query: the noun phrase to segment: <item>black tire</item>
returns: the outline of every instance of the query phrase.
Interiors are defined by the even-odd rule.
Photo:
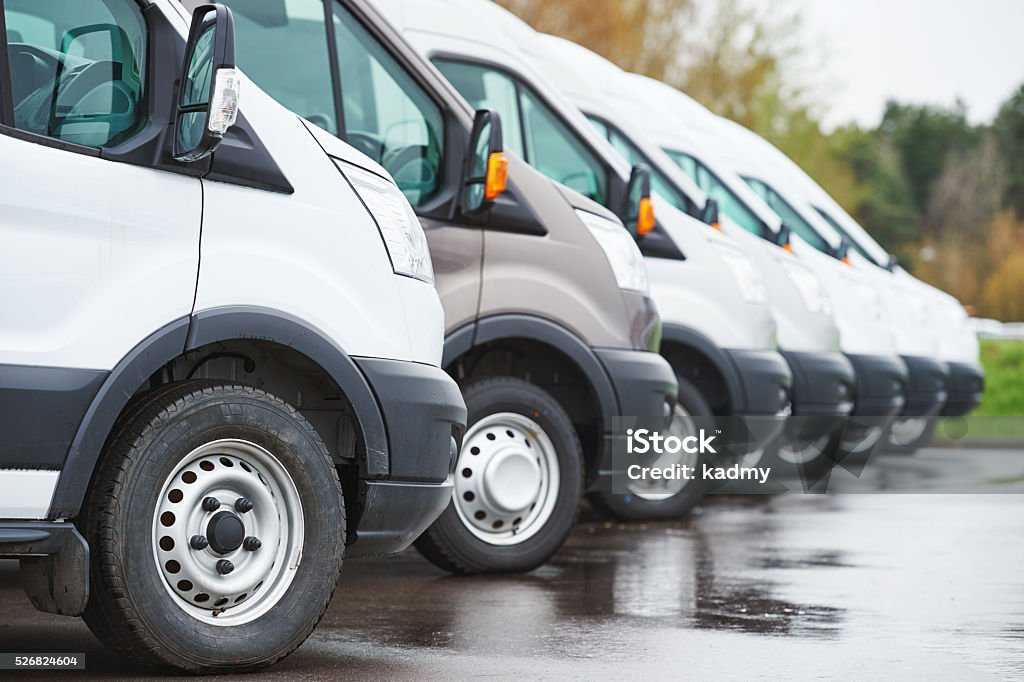
[[[920,434],[909,440],[902,441],[896,438],[892,430],[905,418],[898,418],[892,422],[887,429],[882,442],[882,447],[885,452],[909,455],[926,446],[932,439],[937,423],[935,416],[921,418],[926,420],[924,428]]]
[[[169,671],[193,673],[242,672],[263,668],[288,655],[308,637],[326,610],[339,576],[344,551],[345,515],[341,486],[329,452],[317,432],[296,410],[280,399],[253,387],[206,380],[177,383],[150,391],[135,399],[115,428],[101,458],[77,525],[90,545],[90,599],[83,619],[102,643],[140,665]],[[195,618],[178,603],[157,566],[153,537],[156,503],[169,476],[188,455],[204,443],[227,438],[246,441],[271,452],[291,477],[303,508],[302,560],[287,588],[272,608],[246,623],[228,626],[214,625]]]
[[[415,547],[423,556],[438,567],[455,574],[528,572],[548,561],[562,545],[576,521],[582,494],[582,448],[570,418],[557,401],[544,390],[521,379],[504,377],[478,380],[463,386],[463,394],[468,410],[467,435],[482,418],[500,413],[513,413],[527,417],[539,425],[554,446],[560,480],[552,513],[535,534],[520,543],[508,545],[491,544],[473,534],[459,516],[453,501],[436,521],[416,540]],[[461,471],[468,455],[465,446],[456,470]]]
[[[617,494],[611,491],[596,491],[588,494],[588,499],[597,510],[613,518],[626,521],[676,519],[684,517],[692,511],[704,496],[707,490],[707,484],[702,478],[690,481],[672,497],[657,500],[640,498],[635,495]],[[713,416],[711,408],[695,385],[683,378],[677,376],[679,387],[677,399],[678,405],[689,416],[700,418],[702,424],[707,424]],[[699,471],[704,456],[698,456],[697,466]]]

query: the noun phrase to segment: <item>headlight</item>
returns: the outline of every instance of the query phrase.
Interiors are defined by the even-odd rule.
[[[622,224],[585,211],[577,209],[576,212],[581,221],[587,226],[604,252],[613,271],[619,288],[649,295],[649,280],[643,257],[635,241]]]
[[[746,256],[716,245],[722,259],[731,272],[743,299],[749,303],[763,304],[767,301],[766,284],[760,272]]]
[[[395,273],[433,283],[434,278],[428,245],[422,228],[408,201],[395,184],[381,177],[350,164],[334,161],[339,169],[351,183],[377,224],[390,258]]]
[[[805,306],[810,312],[829,316],[832,312],[831,303],[818,278],[806,266],[794,261],[790,256],[785,259],[780,259],[780,263],[784,271],[797,290]]]

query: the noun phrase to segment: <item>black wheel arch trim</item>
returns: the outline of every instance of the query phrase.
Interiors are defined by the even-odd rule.
[[[144,383],[165,364],[182,353],[188,333],[189,318],[185,316],[167,324],[135,346],[110,372],[92,400],[79,426],[66,456],[50,505],[48,518],[54,519],[73,518],[77,516],[104,446],[116,421],[131,398]]]
[[[219,341],[246,339],[270,341],[300,352],[321,367],[341,389],[353,410],[361,433],[366,477],[372,479],[386,478],[390,469],[387,435],[379,405],[365,377],[352,359],[320,330],[290,314],[268,308],[237,306],[210,309],[171,322],[142,341],[125,356],[109,374],[91,403],[70,447],[49,509],[48,518],[73,518],[77,516],[104,445],[118,417],[137,390],[164,365],[186,351]]]
[[[664,347],[666,342],[688,346],[706,357],[719,372],[725,382],[731,412],[741,412],[745,407],[743,381],[735,366],[724,349],[718,346],[709,338],[697,330],[677,324],[663,322],[662,329],[662,350],[664,355]]]
[[[457,342],[464,350],[450,358],[446,338],[445,363],[450,362],[471,348],[495,341],[522,339],[541,342],[553,347],[568,357],[585,376],[600,407],[602,430],[610,429],[612,417],[619,413],[618,399],[608,373],[592,348],[576,334],[563,326],[544,318],[523,314],[499,314],[480,319],[476,323],[471,343],[466,345],[465,327],[449,337]],[[453,343],[453,353],[456,348]]]

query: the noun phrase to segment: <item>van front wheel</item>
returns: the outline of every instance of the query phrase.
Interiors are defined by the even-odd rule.
[[[323,615],[333,593],[343,558],[345,519],[341,486],[329,452],[316,431],[296,410],[282,400],[256,388],[210,381],[191,381],[165,387],[141,396],[116,428],[95,475],[79,525],[90,545],[90,596],[84,620],[105,645],[142,665],[180,672],[202,673],[247,671],[266,666],[288,655],[306,639]]]
[[[430,562],[453,573],[526,572],[545,562],[560,548],[577,518],[582,482],[582,449],[572,424],[564,409],[545,391],[516,377],[478,380],[462,388],[468,411],[468,427],[456,468],[454,498],[442,515],[417,541],[415,546]]]

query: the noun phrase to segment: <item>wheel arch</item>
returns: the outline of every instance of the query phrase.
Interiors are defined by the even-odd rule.
[[[734,413],[739,407],[739,402],[743,395],[742,381],[734,365],[723,349],[697,330],[677,324],[665,323],[663,327],[661,353],[670,363],[678,376],[695,384],[716,413]]]
[[[563,326],[545,318],[524,314],[501,314],[487,317],[453,331],[446,337],[443,365],[450,374],[460,381],[471,376],[480,357],[496,349],[520,349],[527,348],[543,351],[545,358],[530,358],[526,366],[541,360],[568,363],[566,369],[576,373],[584,384],[588,395],[586,405],[573,407],[567,404],[561,395],[553,392],[553,396],[570,415],[584,448],[588,476],[595,471],[600,460],[604,435],[611,427],[611,418],[619,413],[618,399],[609,375],[594,350],[575,333]],[[598,421],[598,427],[593,433],[583,430],[581,416],[588,413]],[[530,381],[551,392],[550,387],[541,382]],[[465,370],[464,364],[470,364],[469,371]]]
[[[135,394],[165,367],[190,351],[219,342],[247,340],[273,343],[303,355],[334,381],[351,407],[360,436],[366,476],[370,478],[384,478],[390,469],[387,437],[381,413],[371,388],[363,375],[349,356],[313,325],[283,311],[256,307],[223,307],[204,311],[171,322],[139,343],[111,370],[91,402],[68,450],[49,509],[48,518],[73,518],[78,515],[104,447],[118,419]]]

